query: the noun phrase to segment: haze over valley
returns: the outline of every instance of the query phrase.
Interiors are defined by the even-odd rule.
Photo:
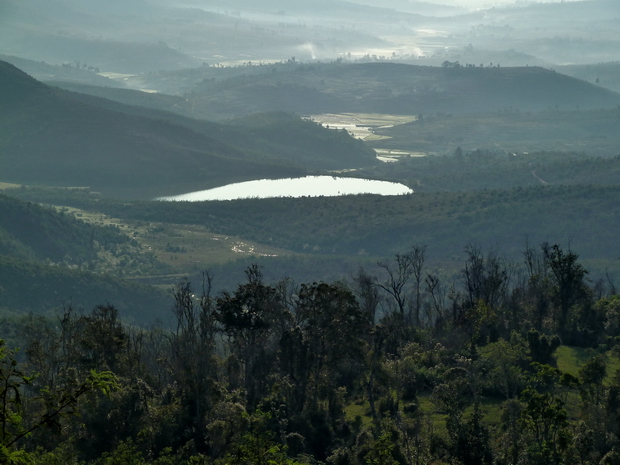
[[[550,3],[504,2],[491,5],[408,1],[376,2],[368,1],[244,2],[190,1],[184,2],[142,1],[100,3],[68,0],[60,2],[10,1],[2,5],[0,40],[3,112],[2,159],[3,182],[36,187],[85,187],[107,198],[147,200],[256,179],[293,177],[333,172],[402,183],[418,193],[546,186],[566,183],[615,184],[608,165],[618,153],[619,124],[618,5],[606,0]],[[561,230],[552,240],[587,244],[589,239]],[[517,236],[487,245],[499,248],[538,233],[526,228]],[[385,246],[372,246],[379,255],[395,251],[388,233]],[[456,152],[468,162],[454,167]],[[459,238],[460,248],[476,236]]]
[[[0,0],[0,315],[1,319],[0,374],[12,370],[11,357],[41,378],[11,372],[4,402],[6,434],[0,438],[0,463],[20,463],[22,455],[35,463],[259,463],[257,457],[279,464],[531,464],[618,463],[616,394],[620,381],[600,369],[620,365],[617,287],[620,277],[620,4],[615,0],[535,1],[437,0],[181,0]],[[553,439],[536,437],[536,398],[556,413]],[[285,185],[292,190],[263,194],[264,185]],[[19,395],[26,392],[23,420]]]

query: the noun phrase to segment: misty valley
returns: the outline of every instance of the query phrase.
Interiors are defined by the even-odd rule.
[[[620,463],[620,71],[620,4],[615,0],[349,0],[185,0],[3,0],[0,4],[0,464],[409,465],[592,465]]]

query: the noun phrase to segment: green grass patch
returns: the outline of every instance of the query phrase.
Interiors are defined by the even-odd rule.
[[[348,420],[353,421],[358,415],[362,420],[362,426],[368,426],[372,423],[372,419],[369,412],[369,406],[367,401],[361,403],[355,402],[350,404],[345,407],[345,413]]]
[[[429,418],[434,430],[440,434],[447,434],[446,425],[447,414],[440,412],[430,398],[430,394],[425,394],[418,397],[418,402],[420,410]]]
[[[596,350],[589,348],[583,348],[564,346],[560,346],[555,353],[558,367],[561,371],[572,375],[578,377],[579,372],[588,361],[588,360],[597,355]],[[607,367],[607,376],[606,381],[609,382],[614,375],[616,371],[620,369],[620,361],[617,357],[613,356],[612,351],[605,352]]]
[[[448,416],[439,410],[432,401],[430,393],[425,393],[417,397],[418,411],[428,419],[434,431],[443,436],[447,436],[446,423]],[[483,398],[481,401],[481,409],[483,416],[482,422],[486,427],[491,429],[499,426],[501,422],[502,406],[503,400],[495,398]],[[345,413],[347,418],[352,422],[358,415],[362,420],[362,425],[366,427],[372,425],[372,419],[370,413],[370,408],[368,402],[355,401],[345,407]],[[472,404],[464,410],[462,421],[466,422],[470,420],[473,414],[474,408]],[[403,409],[407,401],[400,400],[400,406],[401,414],[405,415]],[[578,398],[576,396],[574,404],[577,405]]]
[[[586,364],[588,360],[596,354],[593,349],[589,349],[565,346],[560,346],[555,353],[558,367],[562,372],[565,372],[577,377],[581,368]]]
[[[486,398],[481,401],[481,409],[483,413],[483,424],[487,427],[493,427],[498,426],[501,422],[502,407],[503,401],[496,398],[490,399]],[[467,409],[466,414],[470,416],[473,411],[473,406]]]

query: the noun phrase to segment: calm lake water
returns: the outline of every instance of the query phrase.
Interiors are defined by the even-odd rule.
[[[216,188],[174,196],[157,198],[156,200],[173,201],[187,201],[230,200],[248,198],[297,197],[336,196],[362,194],[366,193],[384,195],[402,195],[414,192],[403,184],[390,182],[344,177],[318,176],[306,176],[308,177],[271,180],[265,179],[231,184]]]

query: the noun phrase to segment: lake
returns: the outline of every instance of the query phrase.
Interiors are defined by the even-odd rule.
[[[267,179],[236,183],[207,190],[192,192],[180,195],[165,197],[160,197],[154,200],[171,201],[196,201],[219,200],[231,200],[249,198],[298,197],[336,196],[363,194],[400,195],[413,193],[413,190],[402,184],[384,181],[380,181],[356,178],[324,176],[307,176],[302,178],[292,178],[271,180]]]

